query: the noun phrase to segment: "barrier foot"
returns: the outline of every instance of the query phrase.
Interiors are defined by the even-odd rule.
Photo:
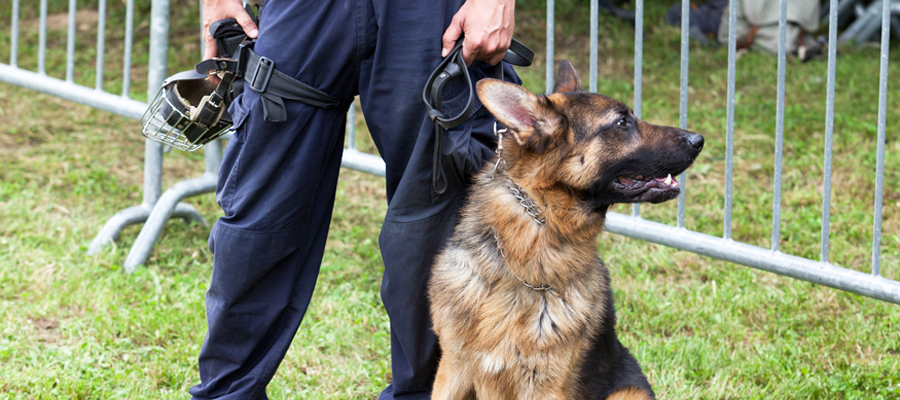
[[[104,225],[92,241],[87,250],[87,255],[94,255],[100,252],[103,248],[108,246],[119,239],[121,233],[125,227],[146,221],[152,210],[152,206],[147,204],[141,204],[141,205],[130,207],[120,211],[113,215]],[[184,203],[179,203],[171,216],[181,218],[187,223],[194,222],[207,226],[207,221],[198,213],[194,207]]]
[[[104,225],[92,241],[88,248],[87,253],[89,255],[97,254],[104,247],[110,245],[119,238],[121,232],[127,226],[143,222],[147,219],[151,212],[152,205],[144,203],[140,205],[127,208],[120,211],[113,215]]]
[[[217,178],[216,174],[206,173],[200,177],[176,183],[162,194],[151,211],[135,242],[132,246],[124,263],[125,270],[129,273],[134,272],[138,266],[145,264],[153,247],[158,240],[167,221],[173,216],[187,216],[208,226],[192,206],[180,202],[182,199],[214,191],[216,187]]]

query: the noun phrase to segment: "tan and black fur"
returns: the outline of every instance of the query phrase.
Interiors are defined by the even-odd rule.
[[[702,136],[675,128],[650,125],[637,119],[626,105],[609,97],[581,92],[581,84],[572,64],[563,61],[554,93],[538,97],[521,87],[496,80],[484,79],[477,84],[479,99],[510,132],[502,137],[501,168],[495,168],[496,159],[479,173],[452,239],[437,258],[429,286],[432,317],[442,352],[432,399],[653,399],[654,395],[638,364],[618,340],[615,331],[615,315],[608,271],[598,256],[596,239],[603,227],[606,212],[611,203],[660,202],[676,197],[680,189],[673,177],[689,167],[704,145]],[[510,188],[517,186],[538,206],[543,223],[536,222]],[[549,286],[549,290],[535,290],[542,285]]]

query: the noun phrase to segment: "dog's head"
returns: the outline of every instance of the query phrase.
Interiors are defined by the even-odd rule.
[[[522,87],[489,78],[478,82],[477,91],[482,102],[502,124],[509,128],[513,140],[504,140],[503,156],[511,177],[534,183],[536,189],[560,187],[589,201],[594,208],[603,209],[614,203],[661,202],[677,197],[681,186],[674,178],[689,167],[702,149],[704,140],[701,135],[672,127],[652,125],[637,119],[629,107],[613,98],[582,91],[580,79],[571,63],[562,61],[553,94],[537,96]]]

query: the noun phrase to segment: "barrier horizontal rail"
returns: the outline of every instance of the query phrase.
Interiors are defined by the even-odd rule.
[[[704,234],[682,228],[617,213],[608,213],[605,226],[605,231],[674,248],[803,280],[898,304],[900,304],[900,282],[836,266],[823,262],[815,261],[774,250],[765,249],[736,241]]]
[[[146,108],[146,103],[116,95],[44,75],[0,63],[0,81],[51,95],[130,118],[138,120]]]

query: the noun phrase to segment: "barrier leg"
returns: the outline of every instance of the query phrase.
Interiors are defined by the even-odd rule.
[[[196,221],[208,226],[206,222],[193,207],[180,201],[185,198],[215,191],[219,166],[222,159],[222,140],[217,140],[205,145],[205,155],[206,171],[202,176],[176,183],[162,194],[151,210],[142,229],[128,254],[124,265],[127,272],[131,273],[140,265],[145,264],[154,246],[158,240],[167,221],[173,216]]]
[[[145,140],[144,176],[143,187],[143,200],[140,205],[127,208],[118,212],[106,222],[100,232],[96,235],[88,249],[87,254],[92,255],[97,253],[105,246],[118,239],[121,232],[126,226],[142,222],[146,220],[160,195],[162,169],[163,145],[149,140]]]

